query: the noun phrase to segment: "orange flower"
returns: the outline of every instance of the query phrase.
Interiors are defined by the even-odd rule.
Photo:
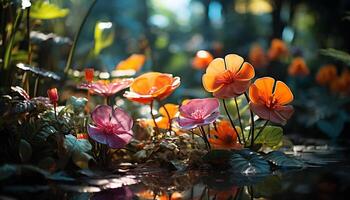
[[[262,119],[270,120],[271,122],[278,123],[284,125],[286,122],[292,115],[294,111],[293,107],[290,105],[286,105],[293,101],[293,95],[291,91],[288,86],[284,83],[280,81],[276,81],[270,77],[264,77],[258,79],[250,86],[249,91],[250,102],[249,104],[252,111]]]
[[[296,57],[296,59],[295,57],[290,65],[289,64],[288,70],[288,74],[291,76],[307,76],[310,72],[303,58],[301,57]]]
[[[209,141],[211,145],[214,149],[240,149],[243,147],[238,143],[237,142],[237,134],[235,130],[234,130],[229,122],[225,120],[226,121],[220,121],[217,125],[217,130],[213,129],[210,132],[211,138],[210,136]],[[235,128],[240,131],[240,130],[239,126]]]
[[[316,82],[321,85],[327,85],[337,78],[337,69],[335,65],[330,64],[328,65],[322,66],[319,70],[316,75]]]
[[[258,44],[254,44],[250,49],[249,54],[249,62],[256,68],[261,68],[266,66],[268,61],[264,51],[262,47]]]
[[[180,84],[180,77],[174,77],[170,74],[161,73],[157,72],[150,72],[142,75],[136,78],[130,87],[130,91],[125,92],[124,96],[130,100],[144,104],[148,104],[155,100],[162,100],[169,96]]]
[[[162,106],[159,110],[159,113],[163,116],[156,118],[156,122],[159,128],[164,129],[168,129],[170,125],[169,119],[170,116],[170,120],[171,120],[177,117],[178,113],[178,110],[179,106],[177,105],[168,103],[164,105],[166,108],[169,114],[169,117],[164,108]],[[155,127],[155,125],[152,119],[142,119],[140,120],[139,121],[141,126],[144,127],[149,127],[147,126]]]
[[[211,62],[206,70],[206,73],[203,75],[202,80],[204,88],[209,92],[213,92],[213,95],[218,98],[230,98],[238,96],[246,91],[249,86],[251,80],[255,75],[254,69],[252,65],[246,62],[244,62],[243,58],[238,55],[234,54],[230,54],[226,56],[225,55],[225,59],[221,58],[216,58]]]
[[[209,52],[204,50],[201,50],[197,52],[195,57],[192,62],[192,66],[196,69],[206,69],[209,64],[213,59],[213,56]]]
[[[139,71],[144,64],[146,60],[146,56],[145,56],[141,54],[133,54],[125,60],[122,61],[117,64],[116,69],[117,70],[132,70]]]
[[[350,72],[348,70],[344,70],[339,78],[338,78],[334,80],[330,83],[330,87],[331,91],[338,93],[344,94],[348,94],[350,91]]]
[[[269,50],[268,51],[268,58],[271,60],[276,60],[283,56],[286,56],[288,53],[288,49],[286,44],[282,40],[278,39],[274,39],[271,41],[271,45]]]

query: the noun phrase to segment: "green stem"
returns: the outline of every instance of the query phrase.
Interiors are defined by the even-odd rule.
[[[236,107],[238,118],[241,130],[243,142],[244,144],[246,142],[244,134],[243,127],[241,120],[241,116],[240,113],[239,108],[236,97],[234,99]]]
[[[199,128],[202,135],[204,141],[205,141],[208,151],[212,150],[211,149],[211,146],[205,133],[205,131],[203,127],[204,126],[200,126]]]
[[[4,61],[3,59],[4,64],[3,66],[4,70],[7,70],[8,66],[9,68],[11,57],[11,53],[15,37],[15,35],[19,27],[23,14],[23,10],[21,8],[20,10],[16,17],[12,31],[11,30],[10,40],[6,48],[5,52]]]
[[[261,133],[265,128],[267,125],[269,121],[270,120],[266,120],[266,121],[257,134],[254,139],[254,141],[258,138]]]
[[[154,102],[153,100],[150,104],[150,113],[152,117],[152,119],[154,123],[156,130],[156,134],[159,135],[160,133],[159,127],[158,126],[156,122],[155,116],[153,114],[153,106]]]
[[[222,99],[223,103],[224,109],[228,117],[231,124],[231,125],[235,131],[240,144],[242,144],[239,134],[236,128],[230,115],[227,108],[226,104],[225,99]]]
[[[93,8],[97,1],[98,0],[94,0],[90,6],[82,21],[82,22],[79,27],[78,31],[75,36],[74,39],[73,43],[68,56],[67,62],[65,67],[64,72],[65,73],[67,74],[71,66],[73,57],[76,47],[77,42],[79,38],[83,27],[87,20],[87,19],[91,12]]]
[[[254,143],[254,127],[255,129],[254,124],[254,115],[251,109],[248,110],[250,110],[251,124],[251,128],[247,139],[249,139],[251,136],[251,142],[250,146],[252,147]],[[246,92],[245,91],[244,95],[246,99],[248,104],[249,104],[250,100]]]
[[[170,135],[172,131],[172,121],[169,113],[165,105],[161,106],[163,107],[165,111],[168,118],[169,125],[168,129]]]

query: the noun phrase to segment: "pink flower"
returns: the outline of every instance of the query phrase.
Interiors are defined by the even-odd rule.
[[[189,100],[184,104],[180,107],[179,112],[180,110],[180,116],[177,120],[180,126],[184,129],[188,130],[201,126],[209,124],[215,121],[219,116],[219,103],[218,99],[214,98],[205,98],[203,99],[195,99]]]
[[[111,83],[102,81],[90,83],[87,83],[79,85],[78,88],[83,89],[90,89],[92,92],[102,96],[108,97],[113,95],[126,88],[128,88],[133,81],[133,79],[117,79],[119,80],[115,80],[112,82]]]
[[[92,120],[94,124],[89,124],[87,129],[90,137],[94,140],[100,143],[105,144],[112,148],[122,148],[129,143],[132,138],[133,134],[131,129],[133,125],[133,121],[131,117],[127,113],[121,109],[117,108],[113,109],[111,106],[103,105],[99,105],[92,111],[91,116]]]

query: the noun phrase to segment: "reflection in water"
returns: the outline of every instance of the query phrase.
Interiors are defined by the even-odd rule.
[[[122,176],[117,175],[86,178],[78,181],[74,180],[70,182],[69,179],[60,179],[64,182],[50,183],[47,185],[35,185],[24,180],[12,185],[0,185],[0,199],[7,197],[18,199],[73,199],[86,200],[90,199],[97,200],[129,200],[133,199],[148,200],[184,200],[188,199],[201,200],[224,200],[228,199],[237,200],[262,199],[277,200],[281,199],[292,200],[296,199],[301,200],[319,199],[324,200],[338,200],[347,199],[345,195],[350,191],[350,162],[348,156],[350,150],[345,150],[333,151],[329,148],[323,148],[297,147],[295,152],[298,156],[306,161],[309,167],[303,170],[278,170],[271,174],[258,176],[254,175],[248,176],[233,173],[226,170],[202,170],[170,171],[153,167],[143,168],[140,167],[136,170],[131,170]],[[40,184],[39,179],[35,183]]]

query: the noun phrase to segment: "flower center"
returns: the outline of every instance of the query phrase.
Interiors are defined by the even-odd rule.
[[[270,95],[268,102],[266,104],[268,108],[274,108],[276,104],[277,106],[278,102],[276,98],[272,95],[271,97]]]
[[[202,110],[196,109],[195,111],[191,113],[191,117],[196,120],[203,120],[204,115],[204,111]]]
[[[229,70],[227,70],[221,74],[220,75],[220,76],[217,81],[220,83],[226,84],[230,84],[230,83],[234,82],[235,78],[235,73],[234,73]]]

